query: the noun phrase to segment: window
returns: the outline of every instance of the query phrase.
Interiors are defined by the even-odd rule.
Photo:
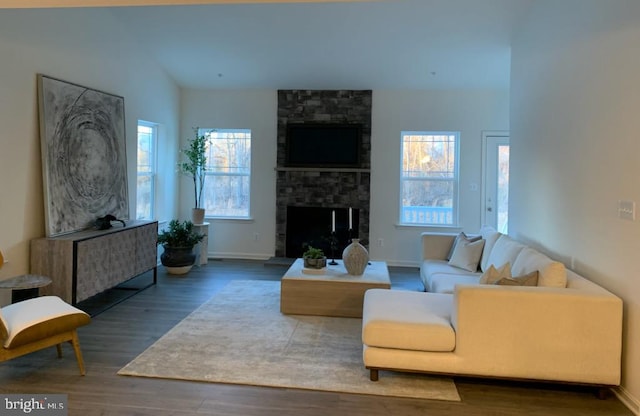
[[[248,218],[250,210],[251,139],[251,129],[199,129],[198,135],[205,135],[209,141],[207,152],[207,166],[203,205],[208,216],[240,218]]]
[[[158,125],[143,121],[138,121],[137,140],[137,181],[136,204],[136,219],[153,219],[154,215],[155,197],[156,155],[155,150],[156,148]]]
[[[459,132],[421,132],[409,131],[401,133],[402,141],[402,155],[400,205],[400,224],[409,224],[449,226],[457,224],[457,205],[458,171],[457,167]]]

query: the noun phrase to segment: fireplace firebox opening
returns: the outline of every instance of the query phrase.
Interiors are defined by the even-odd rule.
[[[322,249],[328,258],[341,258],[343,249],[351,242],[351,238],[357,238],[359,223],[359,210],[351,207],[351,234],[349,228],[349,208],[309,207],[287,206],[285,255],[289,258],[300,258],[308,245]],[[333,218],[335,212],[335,245],[333,251],[331,246]]]

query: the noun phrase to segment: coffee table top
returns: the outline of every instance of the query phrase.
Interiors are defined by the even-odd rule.
[[[390,278],[386,262],[382,261],[370,261],[370,263],[365,269],[363,275],[359,276],[349,275],[341,259],[335,261],[339,264],[333,266],[328,264],[323,271],[318,271],[314,270],[307,274],[303,270],[303,258],[297,258],[283,277],[285,279],[328,281],[361,282],[364,283],[385,283],[390,284]]]

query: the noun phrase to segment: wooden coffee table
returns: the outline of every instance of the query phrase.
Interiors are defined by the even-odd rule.
[[[303,259],[297,259],[282,278],[281,283],[281,313],[288,314],[313,315],[343,317],[362,317],[363,298],[366,290],[373,288],[381,288],[390,289],[390,279],[386,262],[380,261],[371,261],[362,276],[353,276],[348,274],[341,260],[334,266],[329,265],[322,271],[310,271],[306,274],[303,270]]]

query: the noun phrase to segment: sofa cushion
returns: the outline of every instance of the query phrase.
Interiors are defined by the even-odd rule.
[[[488,226],[483,226],[480,231],[480,235],[485,242],[481,259],[480,265],[481,271],[486,271],[489,266],[489,260],[490,254],[497,240],[502,234],[498,232],[493,228]]]
[[[484,245],[484,240],[471,241],[465,238],[461,238],[456,245],[453,251],[449,264],[471,272],[474,272],[478,270],[478,263],[479,263]]]
[[[509,263],[512,265],[512,273],[514,273],[513,266],[515,260],[518,255],[526,246],[512,239],[508,235],[500,235],[491,251],[488,264],[498,268],[502,267],[504,264]]]
[[[421,269],[424,274],[430,275],[438,273],[443,274],[464,275],[468,275],[469,272],[457,267],[450,265],[448,261],[444,260],[439,260],[430,259],[422,261]]]
[[[439,275],[447,275],[451,278],[474,276],[476,282],[481,273],[475,272],[470,272],[451,265],[445,260],[424,260],[420,269],[420,275],[427,292],[435,292],[433,284],[433,277]]]
[[[478,236],[471,237],[467,236],[464,232],[460,232],[456,237],[452,245],[446,258],[446,260],[450,260],[452,257],[455,249],[457,245],[460,241],[474,242],[482,239],[482,236],[478,235]]]
[[[463,275],[441,274],[436,273],[431,276],[430,286],[429,291],[436,293],[453,294],[456,285],[476,285],[479,283],[480,273],[476,273],[472,274],[470,273]]]
[[[449,352],[455,350],[455,333],[450,323],[451,313],[453,306],[453,297],[450,295],[382,289],[370,289],[364,293],[362,338],[364,345],[383,348],[393,348],[407,350],[442,352]]]
[[[537,286],[565,288],[567,283],[567,276],[564,264],[550,259],[549,257],[530,247],[526,247],[519,254],[512,266],[512,274],[517,275],[524,275],[537,270],[539,274]]]
[[[526,275],[517,277],[505,277],[501,278],[495,282],[496,285],[515,286],[537,286],[538,280],[538,276],[539,274],[537,270],[532,272]]]
[[[494,284],[501,279],[506,278],[511,278],[510,263],[507,263],[498,269],[497,269],[492,265],[490,265],[486,272],[483,273],[479,280],[479,284]]]

